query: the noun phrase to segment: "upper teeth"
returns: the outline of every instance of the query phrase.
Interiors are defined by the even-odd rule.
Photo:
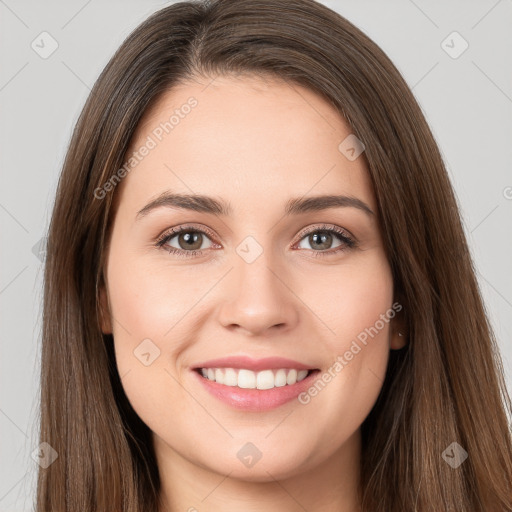
[[[287,385],[291,385],[304,379],[308,375],[308,370],[285,369],[271,370],[265,370],[256,372],[246,369],[220,368],[202,368],[201,370],[203,377],[221,384],[229,386],[237,386],[241,388],[252,389],[270,389],[276,387],[281,387]]]

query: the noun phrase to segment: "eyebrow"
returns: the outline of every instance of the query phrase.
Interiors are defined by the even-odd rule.
[[[155,209],[163,207],[207,213],[223,216],[231,216],[233,210],[228,202],[211,197],[202,195],[188,194],[178,194],[166,191],[150,202],[137,213],[136,219],[142,218]],[[358,209],[370,216],[375,214],[366,203],[359,199],[354,197],[342,195],[320,195],[300,198],[293,198],[287,201],[285,208],[285,215],[288,216],[315,211],[319,211],[337,207],[350,207]]]

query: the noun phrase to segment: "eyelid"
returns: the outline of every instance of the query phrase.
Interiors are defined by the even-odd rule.
[[[355,244],[357,239],[347,230],[336,225],[330,224],[324,224],[320,226],[310,226],[302,230],[298,235],[298,243],[307,235],[314,232],[321,231],[327,231],[334,232],[349,240]]]
[[[163,241],[169,238],[170,236],[178,234],[184,231],[194,231],[203,232],[207,234],[211,238],[216,239],[215,233],[205,226],[201,225],[189,224],[183,224],[181,225],[167,229],[158,236],[156,240],[156,245],[163,245]]]
[[[311,250],[314,256],[326,256],[337,253],[350,248],[356,248],[358,244],[356,238],[346,229],[333,224],[322,224],[309,226],[300,231],[297,236],[298,240],[292,244],[293,248],[303,240],[310,233],[325,231],[331,232],[336,234],[346,246],[342,248],[338,247],[333,250],[315,251]],[[220,246],[214,241],[216,237],[214,233],[204,225],[188,224],[183,224],[166,230],[158,236],[155,245],[162,248],[166,242],[182,232],[194,231],[206,234],[210,238],[213,245]],[[168,251],[177,255],[185,257],[192,255],[201,254],[207,250],[203,249],[188,251],[171,247]]]

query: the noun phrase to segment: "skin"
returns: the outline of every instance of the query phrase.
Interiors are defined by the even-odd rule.
[[[372,326],[393,305],[393,279],[383,246],[374,194],[363,156],[350,162],[337,148],[352,130],[325,100],[312,91],[269,78],[225,76],[188,82],[170,90],[148,111],[138,127],[129,153],[141,147],[155,128],[193,95],[199,103],[118,185],[114,220],[104,273],[106,286],[101,290],[102,331],[113,334],[118,369],[127,396],[138,415],[151,428],[162,484],[162,511],[335,511],[359,511],[358,494],[361,441],[360,427],[376,400],[383,382],[390,349],[402,348],[404,337],[399,337],[400,314],[384,326],[324,388],[305,405],[295,400],[267,412],[241,412],[207,394],[190,370],[199,362],[231,355],[247,355],[255,358],[278,356],[294,359],[325,372],[365,328]],[[228,201],[234,213],[228,217],[161,206],[137,220],[137,212],[164,191],[205,195]],[[203,254],[182,258],[155,244],[159,235],[170,228],[191,223],[216,235],[203,235]],[[339,207],[284,217],[284,205],[290,198],[339,193],[365,201],[375,215],[350,207]],[[340,226],[357,239],[357,247],[333,253],[342,244],[334,234],[329,246],[319,249],[303,231],[305,227]],[[247,236],[253,236],[264,252],[250,265],[235,250]],[[148,337],[161,352],[149,366],[143,365],[133,352]],[[249,441],[263,454],[260,460],[250,468],[241,463],[236,453]],[[170,245],[191,251],[176,235]]]

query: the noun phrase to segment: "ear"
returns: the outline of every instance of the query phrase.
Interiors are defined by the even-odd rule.
[[[404,309],[402,305],[400,309],[401,310],[397,310],[395,316],[391,319],[390,324],[390,350],[398,350],[404,347],[408,342],[408,332]]]
[[[103,334],[112,334],[112,326],[108,296],[105,283],[102,278],[99,290],[99,304],[100,326]]]
[[[390,345],[390,349],[393,350],[397,350],[402,349],[406,344],[407,346],[407,338],[406,333],[405,333],[401,330],[397,329],[394,333],[393,328],[391,332]]]

